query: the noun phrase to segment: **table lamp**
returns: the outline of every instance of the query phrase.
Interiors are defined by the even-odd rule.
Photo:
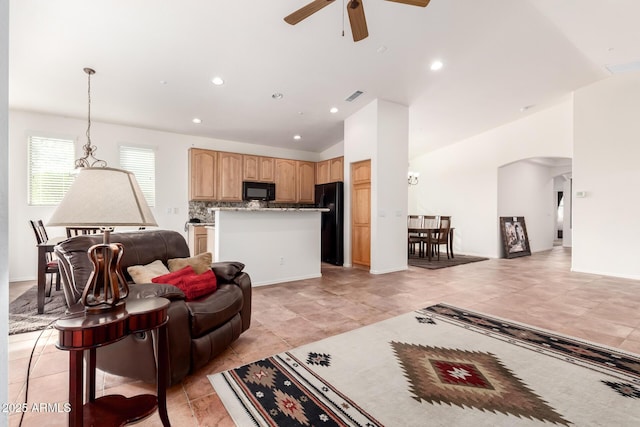
[[[77,174],[72,184],[48,222],[49,226],[97,226],[103,229],[103,243],[92,246],[88,251],[88,255],[93,265],[93,270],[84,289],[81,300],[86,312],[100,312],[114,310],[124,305],[123,299],[128,295],[129,288],[120,268],[120,260],[123,254],[123,246],[119,243],[110,243],[110,231],[117,226],[156,226],[157,224],[133,173],[124,170],[106,167],[106,162],[97,159],[92,155],[97,149],[91,144],[90,135],[90,77],[96,72],[88,67],[83,70],[89,75],[89,116],[87,132],[87,142],[84,146],[84,157],[76,160]]]
[[[83,293],[81,301],[87,312],[98,312],[116,309],[120,303],[128,295],[128,285],[122,274],[120,267],[120,260],[123,254],[123,246],[119,243],[110,243],[110,235],[111,227],[122,226],[156,226],[157,224],[150,209],[147,204],[133,173],[124,170],[105,167],[96,168],[80,168],[77,176],[49,221],[49,226],[100,226],[103,230],[103,243],[91,247],[88,251],[88,255],[94,267]]]

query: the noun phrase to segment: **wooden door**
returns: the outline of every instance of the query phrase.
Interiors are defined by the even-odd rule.
[[[315,163],[307,161],[297,161],[297,203],[309,203],[313,204],[315,201]]]
[[[370,267],[371,225],[371,164],[370,160],[359,162],[351,164],[351,176],[352,180],[351,193],[352,203],[351,222],[352,262],[354,265]]]
[[[189,200],[215,200],[216,196],[216,181],[217,159],[217,151],[193,148],[189,150],[189,173],[190,177],[189,196]]]
[[[297,199],[297,164],[296,160],[286,159],[276,159],[275,181],[276,187],[276,202],[295,203]]]
[[[222,152],[218,152],[218,189],[217,200],[224,201],[242,201],[242,176],[243,164],[242,155],[237,153]]]

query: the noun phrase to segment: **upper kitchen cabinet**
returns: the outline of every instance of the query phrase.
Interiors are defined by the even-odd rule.
[[[339,182],[344,181],[344,157],[338,157],[329,160],[330,178],[329,182]]]
[[[297,161],[297,203],[315,203],[315,163],[307,161]]]
[[[297,202],[297,161],[289,159],[281,159],[277,158],[275,161],[275,166],[276,202],[293,203]]]
[[[217,200],[224,201],[242,201],[243,160],[243,154],[224,152],[218,152],[218,175]]]
[[[243,181],[266,182],[275,182],[275,158],[250,155],[243,155]]]
[[[190,177],[189,196],[189,200],[216,200],[216,182],[217,160],[217,152],[210,150],[191,148],[189,151],[189,173]]]
[[[316,163],[316,183],[319,184],[327,184],[325,183],[344,181],[343,174],[344,162],[343,157],[334,158]]]

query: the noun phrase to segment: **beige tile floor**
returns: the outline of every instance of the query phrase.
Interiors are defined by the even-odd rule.
[[[443,302],[507,318],[640,354],[640,282],[629,280],[570,272],[571,250],[555,246],[553,250],[511,260],[497,259],[439,270],[428,270],[412,267],[406,271],[374,276],[361,269],[324,266],[322,278],[254,288],[252,326],[225,352],[200,370],[168,391],[168,413],[173,426],[229,426],[233,424],[205,376],[314,341],[436,303]],[[47,330],[36,349],[29,384],[29,402],[67,402],[67,354],[55,348],[56,333]],[[27,363],[37,332],[9,337],[9,390],[11,398],[18,402],[23,401]],[[99,378],[99,395],[115,393],[130,395],[154,391],[152,386],[103,373]],[[66,414],[27,413],[23,426],[57,426],[66,424]],[[154,414],[137,425],[146,426],[161,425],[158,415]],[[17,427],[19,417],[12,414],[9,425]],[[12,286],[12,294],[19,293],[17,284]]]

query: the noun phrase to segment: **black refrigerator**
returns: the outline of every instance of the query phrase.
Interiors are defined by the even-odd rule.
[[[343,182],[336,182],[332,183],[315,185],[315,202],[317,207],[327,208],[331,211],[321,213],[321,260],[335,265],[342,266],[344,262],[343,234],[344,226],[344,186]]]

